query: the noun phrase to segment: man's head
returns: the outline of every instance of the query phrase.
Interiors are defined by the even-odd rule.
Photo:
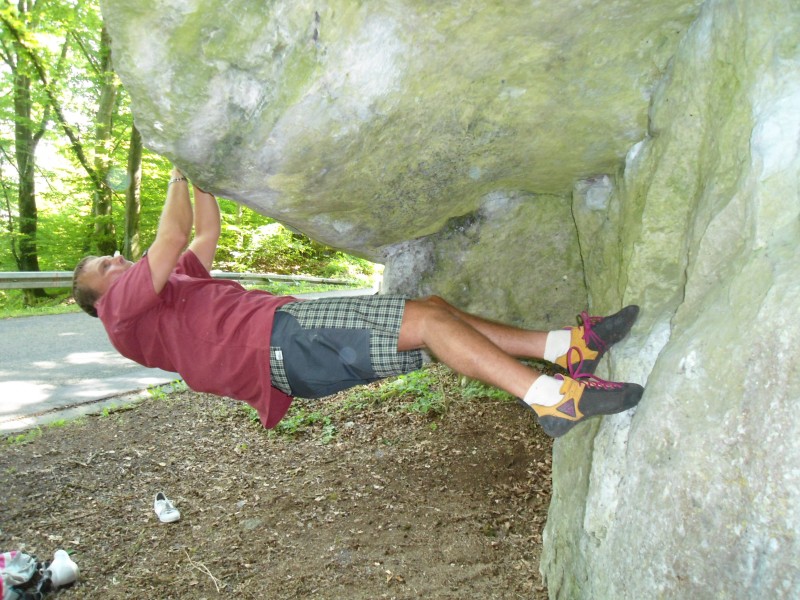
[[[77,303],[85,312],[94,317],[98,317],[95,304],[111,285],[129,268],[134,264],[121,256],[87,256],[80,261],[74,270],[73,279],[73,290],[72,294]]]

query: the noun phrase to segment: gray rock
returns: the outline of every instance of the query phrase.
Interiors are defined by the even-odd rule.
[[[176,161],[200,186],[258,209],[322,241],[386,263],[385,291],[442,295],[466,309],[524,325],[558,328],[587,303],[596,315],[636,302],[643,310],[629,338],[614,348],[600,367],[608,377],[647,384],[638,409],[580,425],[555,443],[553,493],[540,568],[553,598],[800,598],[800,437],[798,360],[800,288],[800,16],[796,0],[658,0],[417,3],[399,0],[255,3],[244,0],[214,3],[102,0],[116,62],[147,145]]]
[[[171,158],[201,185],[218,194],[249,205],[324,242],[381,260],[383,247],[439,232],[451,218],[475,212],[489,192],[569,195],[574,179],[613,171],[632,144],[646,133],[648,100],[680,38],[696,13],[701,0],[621,0],[587,6],[582,0],[551,2],[425,3],[402,0],[377,0],[365,3],[335,0],[323,4],[300,0],[255,3],[249,0],[220,1],[216,10],[197,0],[133,2],[102,0],[102,7],[113,42],[115,65],[131,98],[137,124],[148,147]]]
[[[800,304],[800,55],[797,51],[800,14],[791,2],[713,2],[708,2],[679,49],[652,102],[650,135],[632,149],[604,210],[593,210],[581,185],[573,200],[580,239],[595,239],[604,226],[616,233],[584,255],[589,292],[595,306],[635,302],[645,307],[630,339],[611,353],[611,375],[648,384],[645,396],[637,410],[586,426],[555,444],[554,496],[546,529],[542,571],[553,598],[795,598],[800,596],[800,469],[800,438],[798,356],[800,325],[794,317]],[[612,278],[611,291],[601,285],[598,277]]]
[[[575,322],[575,316],[586,304],[583,270],[576,232],[569,206],[562,198],[554,196],[495,193],[486,196],[479,210],[463,217],[451,219],[441,232],[421,239],[402,243],[387,252],[384,291],[420,296],[437,293],[467,311],[502,319],[506,322],[542,329],[556,329]]]

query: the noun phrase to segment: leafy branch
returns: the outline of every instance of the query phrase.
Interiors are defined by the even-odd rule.
[[[33,66],[39,79],[42,84],[50,104],[58,122],[67,137],[78,160],[98,190],[106,185],[102,177],[92,166],[87,157],[80,139],[65,117],[63,109],[53,86],[49,80],[46,70],[40,58],[33,48],[33,44],[28,40],[22,24],[13,19],[8,12],[4,11],[0,13],[0,20],[12,36],[19,47],[23,50]]]

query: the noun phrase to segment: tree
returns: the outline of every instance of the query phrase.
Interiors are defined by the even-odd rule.
[[[142,158],[142,141],[140,132],[133,123],[131,130],[127,168],[127,179],[125,210],[125,218],[123,254],[131,260],[135,260],[141,257],[140,232],[141,190]]]
[[[98,105],[95,115],[94,162],[94,176],[92,180],[96,183],[93,195],[94,241],[100,254],[112,254],[117,248],[112,212],[112,188],[107,184],[113,144],[113,121],[116,111],[117,84],[111,61],[110,38],[104,25],[101,31],[96,72],[99,83]]]
[[[36,203],[35,171],[36,167],[36,149],[46,131],[51,115],[50,105],[41,102],[40,95],[34,88],[35,66],[20,33],[22,29],[35,26],[42,20],[38,2],[31,0],[19,0],[16,6],[7,5],[0,14],[3,25],[3,34],[0,38],[0,50],[3,60],[8,67],[12,81],[14,138],[13,153],[17,176],[18,235],[14,236],[13,223],[9,207],[9,230],[11,234],[12,253],[21,271],[39,271],[37,243],[38,210]],[[33,298],[47,296],[43,289],[26,290],[26,297],[29,301]],[[61,53],[61,60],[65,56],[66,42]],[[60,65],[60,60],[56,65],[56,70]]]
[[[108,183],[110,157],[114,147],[113,124],[118,106],[116,101],[119,86],[111,64],[110,38],[101,20],[97,6],[86,2],[78,2],[67,18],[62,11],[58,16],[67,34],[67,41],[64,47],[64,57],[71,43],[75,45],[84,61],[82,66],[73,60],[71,67],[73,71],[84,71],[89,73],[82,76],[84,84],[89,79],[93,84],[87,91],[91,99],[84,97],[82,102],[93,106],[94,136],[81,136],[78,129],[69,122],[65,115],[65,108],[57,86],[49,77],[46,59],[39,54],[35,43],[24,24],[9,18],[3,20],[21,53],[30,63],[39,83],[43,88],[56,122],[69,140],[69,145],[77,161],[84,170],[92,187],[93,220],[92,239],[94,245],[101,254],[112,254],[117,247],[112,216],[112,190]],[[19,0],[23,2],[34,0]]]

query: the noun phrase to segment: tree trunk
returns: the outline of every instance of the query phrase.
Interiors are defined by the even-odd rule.
[[[95,221],[94,236],[100,254],[113,254],[117,248],[113,219],[112,190],[107,181],[113,142],[112,131],[112,122],[115,111],[115,104],[117,91],[111,59],[110,37],[104,26],[101,33],[101,43],[99,52],[101,84],[98,110],[95,119],[95,146],[94,169],[97,175],[93,199],[93,205]]]
[[[18,191],[18,202],[19,218],[18,222],[19,238],[18,268],[22,271],[40,271],[37,243],[38,211],[36,203],[35,178],[35,152],[39,138],[34,130],[32,115],[31,80],[27,74],[29,66],[22,49],[16,49],[16,68],[13,74],[14,86],[15,128],[15,156],[19,178]],[[48,297],[44,289],[31,289],[24,292],[26,304],[32,304],[35,298]]]
[[[140,133],[134,123],[131,128],[131,133],[127,167],[127,181],[125,209],[125,224],[123,254],[130,260],[137,260],[141,257],[140,236],[141,186],[142,156],[142,141]]]

